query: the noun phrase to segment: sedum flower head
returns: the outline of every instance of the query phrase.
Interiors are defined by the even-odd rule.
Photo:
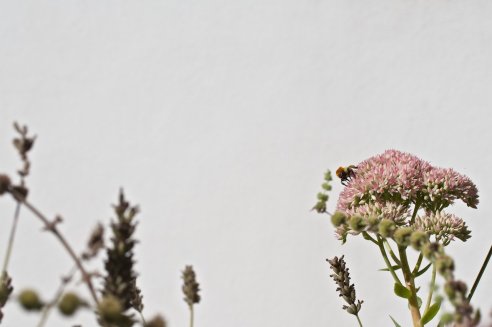
[[[426,232],[430,235],[434,235],[437,241],[442,241],[446,245],[455,238],[465,241],[470,238],[470,231],[463,220],[452,214],[441,212],[436,212],[434,215],[433,213],[423,216],[418,216],[415,221],[415,229]]]
[[[467,177],[458,173],[452,169],[434,168],[433,169],[424,173],[424,187],[423,191],[426,200],[431,200],[434,204],[434,208],[440,210],[454,203],[454,201],[458,199],[463,201],[468,207],[476,208],[478,204],[478,190],[474,183]]]
[[[416,199],[418,193],[423,187],[424,182],[422,177],[424,173],[429,171],[433,168],[428,163],[410,154],[394,150],[388,150],[383,153],[372,157],[358,164],[355,176],[347,185],[340,195],[336,210],[347,211],[357,206],[376,202],[378,203],[395,202],[403,204],[407,204]]]

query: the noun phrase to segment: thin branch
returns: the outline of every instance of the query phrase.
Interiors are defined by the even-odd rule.
[[[65,288],[71,280],[73,276],[77,270],[77,266],[74,266],[66,277],[62,277],[62,281],[59,286],[58,289],[53,298],[54,299],[47,304],[46,304],[43,310],[42,315],[39,322],[38,323],[37,327],[43,327],[45,324],[52,309],[58,302]]]
[[[7,270],[11,255],[15,237],[17,225],[19,220],[20,210],[21,205],[19,202],[16,204],[16,208],[14,214],[11,230],[10,232],[9,239],[2,269],[2,275],[4,274],[3,273],[7,272]]]
[[[470,302],[477,287],[485,270],[492,255],[492,246],[491,246],[484,262],[479,273],[476,278],[472,288],[467,298],[467,301]]]
[[[82,276],[82,279],[87,286],[92,297],[95,303],[98,304],[99,302],[93,285],[89,275],[83,266],[81,261],[65,238],[59,231],[54,223],[49,221],[49,219],[45,216],[35,207],[21,195],[16,193],[14,190],[9,190],[15,199],[21,203],[33,213],[37,217],[42,221],[45,226],[46,230],[51,231],[56,238],[57,238],[73,260],[76,265]]]

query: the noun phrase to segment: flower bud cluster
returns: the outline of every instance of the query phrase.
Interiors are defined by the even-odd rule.
[[[325,213],[327,209],[326,205],[329,198],[328,192],[332,190],[332,187],[330,183],[331,183],[332,179],[331,171],[329,170],[325,173],[324,178],[324,183],[323,181],[322,187],[323,191],[317,194],[317,202],[313,208],[316,212],[321,213]]]

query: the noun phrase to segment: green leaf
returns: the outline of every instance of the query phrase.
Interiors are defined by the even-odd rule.
[[[437,302],[430,306],[423,315],[421,319],[421,324],[424,325],[429,322],[435,317],[438,312],[440,308],[441,303],[439,302]]]
[[[402,268],[398,265],[393,265],[395,266],[391,266],[392,270],[395,270],[393,271],[398,270]],[[381,268],[383,269],[379,269],[379,271],[389,271],[389,269],[387,268]]]
[[[419,307],[419,310],[422,305],[422,299],[419,297],[417,297],[418,309]]]
[[[394,293],[398,296],[403,298],[408,299],[411,297],[411,291],[402,285],[398,283],[395,283],[394,286]]]
[[[400,327],[402,326],[398,324],[392,316],[390,316],[391,319],[395,325],[395,327]]]
[[[414,274],[414,276],[415,278],[421,276],[423,274],[431,267],[432,263],[430,263],[421,270]]]

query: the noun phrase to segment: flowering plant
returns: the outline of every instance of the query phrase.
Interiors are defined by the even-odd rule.
[[[385,271],[389,272],[394,280],[394,294],[407,300],[414,327],[420,327],[429,323],[440,310],[443,297],[434,295],[437,272],[445,279],[444,291],[454,308],[454,313],[448,313],[441,316],[439,326],[453,325],[460,326],[477,326],[480,320],[480,311],[471,306],[471,300],[492,253],[491,248],[477,277],[470,291],[465,282],[454,278],[454,260],[445,252],[445,248],[454,240],[465,241],[470,238],[470,230],[462,219],[446,210],[457,201],[463,201],[469,208],[476,208],[479,202],[477,187],[469,178],[451,169],[436,167],[410,154],[394,150],[389,150],[372,157],[354,166],[340,167],[337,171],[337,176],[341,178],[344,188],[339,196],[335,212],[331,215],[327,210],[328,193],[331,189],[332,176],[330,170],[325,174],[324,191],[318,194],[318,201],[314,208],[319,213],[328,213],[336,229],[335,234],[338,239],[345,243],[349,236],[361,236],[378,248],[386,265]],[[332,276],[339,286],[337,290],[348,304],[344,309],[357,317],[358,322],[362,326],[359,314],[362,302],[356,301],[354,284],[350,285],[350,278],[343,258],[336,257],[328,261],[334,273]],[[425,303],[419,295],[420,288],[415,282],[429,270],[431,271],[431,285]],[[411,266],[407,254],[411,247],[418,252],[418,258],[415,264]],[[399,324],[391,318],[397,327]]]

